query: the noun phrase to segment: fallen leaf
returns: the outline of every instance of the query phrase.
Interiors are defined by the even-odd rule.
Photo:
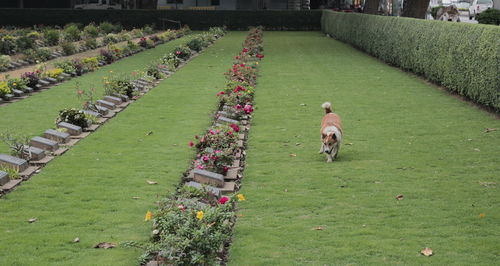
[[[498,130],[495,128],[486,128],[485,131],[485,133],[488,133],[494,131]]]
[[[353,145],[353,143],[347,143],[344,145]]]
[[[80,242],[80,239],[78,237],[74,239],[73,242],[74,243],[76,243]]]
[[[396,199],[399,200],[403,200],[404,198],[405,197],[401,194],[400,194],[396,196]]]
[[[159,183],[155,181],[154,181],[147,180],[146,182],[150,185],[154,185]]]
[[[238,214],[237,217],[244,217],[244,214]]]
[[[285,189],[284,192],[288,192],[288,189]]]
[[[295,154],[290,154],[291,157],[297,157],[297,155]]]
[[[37,218],[30,218],[28,221],[29,223],[33,223],[37,221]]]
[[[305,103],[301,103],[300,106],[306,106],[306,104]]]
[[[480,213],[482,214],[479,214],[480,219],[481,218],[485,218],[486,214],[484,213]]]
[[[132,197],[132,199],[136,199],[136,200],[141,198],[136,196],[134,197]]]
[[[106,242],[102,242],[94,246],[94,248],[100,248],[107,249],[116,247],[116,244],[114,243]]]
[[[479,152],[480,150],[481,149],[475,148],[474,147],[474,151]]]
[[[420,254],[421,253],[423,255],[428,257],[433,255],[433,250],[430,248],[426,247],[425,249],[421,250]]]
[[[146,135],[147,136],[154,134],[153,133],[153,131],[149,131]]]
[[[480,185],[487,187],[493,187],[493,189],[496,185],[496,183],[494,182],[479,182]]]
[[[318,227],[315,227],[311,230],[324,230],[324,227],[320,226],[316,226]]]
[[[301,143],[295,143],[296,147],[297,146],[301,145]]]

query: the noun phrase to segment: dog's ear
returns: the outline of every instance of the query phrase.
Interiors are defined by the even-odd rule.
[[[322,137],[324,140],[327,136],[327,134],[322,133]]]
[[[337,138],[336,134],[332,134],[332,138],[333,140],[337,140]]]

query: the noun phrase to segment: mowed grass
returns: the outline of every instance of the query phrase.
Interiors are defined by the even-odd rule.
[[[211,112],[216,108],[216,94],[225,81],[223,74],[232,61],[232,57],[239,51],[246,32],[229,34],[151,91],[107,123],[96,132],[80,142],[64,155],[54,160],[38,174],[11,193],[0,199],[0,265],[136,265],[140,250],[120,247],[108,250],[92,248],[98,242],[146,241],[151,233],[151,222],[143,222],[147,210],[155,211],[155,202],[174,190],[194,153],[187,145],[195,134],[199,134],[209,125]],[[149,185],[146,180],[157,181],[158,185]],[[36,223],[27,223],[29,218],[37,218]],[[77,237],[81,238],[79,243],[71,243]]]
[[[165,54],[171,52],[173,48],[185,42],[189,36],[186,36],[179,39],[174,40],[145,51],[103,67],[98,70],[73,79],[65,82],[60,85],[33,95],[23,100],[0,107],[0,133],[5,132],[9,132],[14,133],[20,136],[31,136],[42,135],[45,130],[55,127],[55,121],[61,109],[68,108],[80,108],[82,104],[83,100],[79,100],[76,96],[76,90],[77,86],[82,89],[96,88],[96,98],[101,98],[103,94],[103,78],[112,75],[126,75],[131,76],[134,71],[144,71],[147,65],[160,58]],[[10,153],[8,146],[0,141],[0,153]]]
[[[315,32],[266,32],[264,36],[266,58],[262,62],[256,97],[256,109],[250,133],[247,166],[241,192],[245,194],[247,201],[238,204],[239,214],[228,265],[495,265],[500,261],[500,130],[484,134],[485,128],[500,128],[500,122],[491,115],[457,99],[411,75],[389,66],[346,45]],[[326,101],[331,101],[334,109],[343,119],[345,138],[337,161],[327,165],[325,156],[318,154],[320,146],[320,126],[324,110],[319,106]],[[428,246],[436,253],[431,257],[424,257],[418,252]],[[404,200],[395,200],[402,193]]]

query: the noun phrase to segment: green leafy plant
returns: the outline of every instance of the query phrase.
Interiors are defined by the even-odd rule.
[[[44,39],[45,43],[49,46],[55,46],[59,44],[60,38],[60,32],[57,30],[53,29],[49,29],[44,32]]]
[[[84,41],[85,46],[91,49],[94,49],[98,47],[98,44],[96,39],[94,38],[86,38]]]
[[[104,94],[107,95],[112,95],[115,93],[127,95],[127,96],[132,97],[134,94],[134,88],[133,84],[132,84],[129,76],[125,75],[111,75],[103,78],[104,88]]]
[[[72,108],[70,109],[64,109],[59,111],[59,115],[56,119],[56,124],[60,123],[61,122],[65,122],[85,128],[90,127],[91,123],[88,118],[88,117],[83,111],[79,109]]]
[[[4,132],[0,134],[0,141],[1,141],[9,147],[11,151],[11,155],[17,157],[22,158],[27,160],[31,159],[31,154],[26,149],[31,139],[27,136],[16,134],[15,134],[8,132]]]
[[[0,171],[6,172],[9,176],[9,179],[17,179],[21,178],[21,177],[18,171],[10,167],[8,167],[0,166]]]
[[[105,34],[107,34],[115,32],[119,32],[121,31],[121,27],[120,25],[116,25],[116,26],[108,22],[101,22],[99,26],[100,31],[104,33]]]
[[[70,73],[76,72],[76,70],[75,65],[74,65],[72,60],[62,60],[64,61],[59,61],[54,63],[54,66],[58,68],[63,69],[63,72]]]
[[[13,36],[9,35],[4,35],[0,40],[0,53],[8,55],[15,54],[17,49],[16,39]]]
[[[22,50],[27,49],[34,49],[36,46],[35,40],[25,35],[17,38],[16,43],[17,47]]]
[[[51,58],[52,52],[50,48],[44,47],[40,47],[42,48],[29,49],[24,52],[24,59],[35,62],[42,62],[47,61]]]
[[[65,41],[60,44],[60,48],[61,48],[65,56],[66,55],[71,55],[76,53],[77,52],[77,48],[75,44],[75,43],[69,41]]]
[[[7,70],[9,65],[11,61],[10,56],[6,55],[0,55],[0,71],[4,71]]]
[[[98,37],[99,35],[99,28],[93,23],[90,24],[84,27],[83,31],[86,36],[94,39]]]
[[[500,10],[492,8],[491,8],[484,11],[477,15],[477,21],[481,24],[485,24],[500,25]]]
[[[71,42],[75,42],[80,40],[81,38],[81,34],[80,36],[81,31],[80,30],[76,24],[69,24],[65,26],[64,31],[65,40]]]

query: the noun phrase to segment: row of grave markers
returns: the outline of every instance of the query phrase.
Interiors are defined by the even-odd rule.
[[[12,94],[7,94],[0,98],[0,106],[6,104],[15,102],[26,98],[36,92],[40,91],[44,89],[49,89],[50,87],[59,85],[59,83],[63,82],[77,76],[76,72],[69,73],[63,72],[59,77],[55,78],[47,77],[39,80],[37,85],[33,87],[27,87],[23,90],[11,89]],[[120,55],[113,63],[121,59],[135,54],[146,50],[146,48],[140,47],[139,50],[128,52],[130,53]],[[24,61],[21,62],[15,63],[17,67],[22,67],[31,63]],[[105,60],[100,60],[98,64],[99,67],[105,66],[107,64]],[[53,58],[57,57],[62,56],[59,52],[53,52]],[[160,41],[156,44],[163,44],[172,40],[167,40],[165,41]],[[176,38],[182,37],[184,35],[178,35]]]
[[[79,126],[64,122],[57,123],[57,128],[63,128],[65,132],[54,129],[49,129],[44,132],[43,137],[39,136],[33,137],[30,141],[29,145],[25,148],[25,152],[31,156],[30,161],[20,158],[5,154],[0,154],[0,166],[7,167],[12,169],[18,172],[21,178],[17,179],[10,179],[7,172],[0,171],[0,196],[11,191],[22,182],[27,180],[33,175],[39,172],[41,168],[51,161],[57,156],[64,154],[70,147],[74,145],[80,140],[86,137],[96,130],[105,122],[126,108],[132,101],[137,99],[158,85],[159,81],[153,82],[141,78],[132,82],[136,90],[140,92],[139,96],[132,99],[125,95],[115,94],[106,96],[101,100],[96,101],[97,112],[89,110],[84,110],[85,113],[98,117],[97,124],[94,124],[89,127],[84,129]],[[191,57],[177,67],[177,69],[181,68],[189,61],[199,54],[192,50]],[[158,67],[159,71],[168,77],[173,73],[162,67]]]

